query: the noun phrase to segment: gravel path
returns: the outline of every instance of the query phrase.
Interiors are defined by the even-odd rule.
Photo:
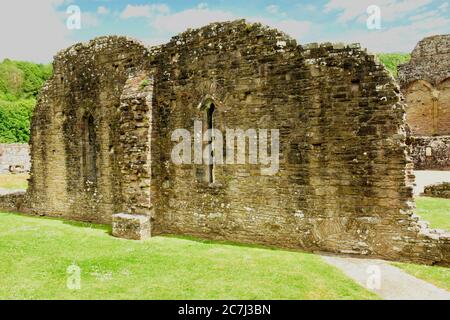
[[[363,259],[323,255],[322,258],[328,263],[338,268],[348,276],[367,289],[373,292],[383,299],[390,300],[450,300],[450,292],[435,286],[425,281],[416,278],[382,260],[370,259]]]

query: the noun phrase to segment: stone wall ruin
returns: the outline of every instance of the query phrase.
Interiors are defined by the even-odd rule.
[[[411,129],[413,135],[420,136],[431,136],[450,135],[450,35],[442,35],[436,36],[428,37],[420,41],[412,53],[410,62],[406,64],[399,66],[399,79],[402,91],[406,97],[407,109],[407,121]]]
[[[407,122],[411,130],[411,154],[416,170],[450,170],[450,35],[428,37],[420,41],[412,53],[412,57],[409,63],[399,66],[399,79],[402,92],[406,98],[407,108]]]
[[[163,46],[146,48],[134,40],[120,37],[105,37],[71,47],[55,56],[53,77],[42,91],[33,117],[31,146],[32,162],[30,186],[22,206],[23,211],[86,221],[111,223],[113,215],[117,233],[126,238],[128,229],[133,235],[184,234],[205,238],[265,244],[306,250],[377,256],[383,258],[449,265],[450,259],[450,234],[426,229],[413,214],[413,203],[411,163],[407,153],[404,107],[398,87],[384,67],[357,45],[312,44],[303,47],[281,32],[241,20],[229,23],[215,23],[200,29],[185,31]],[[175,165],[171,160],[171,133],[178,128],[192,130],[195,120],[206,122],[210,105],[214,105],[214,127],[224,132],[226,128],[267,128],[280,130],[280,167],[277,175],[261,176],[261,164],[214,165],[214,184],[208,177],[210,168],[203,164]]]
[[[411,136],[408,143],[410,146],[410,155],[414,162],[414,170],[450,170],[450,136],[435,136],[431,137],[423,136]]]
[[[425,187],[423,195],[429,197],[433,197],[450,199],[450,183],[446,182],[442,183],[440,183],[428,186]]]

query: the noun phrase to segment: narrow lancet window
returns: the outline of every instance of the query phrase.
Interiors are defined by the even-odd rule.
[[[210,153],[210,159],[208,163],[208,168],[207,172],[208,176],[208,182],[210,183],[214,183],[214,134],[212,133],[214,128],[214,114],[215,108],[214,104],[211,104],[207,110],[207,128],[211,134],[210,141],[209,139],[208,145],[208,149]]]
[[[82,147],[82,168],[85,182],[90,183],[96,183],[97,179],[97,141],[95,123],[94,119],[92,115],[89,115],[83,118]]]

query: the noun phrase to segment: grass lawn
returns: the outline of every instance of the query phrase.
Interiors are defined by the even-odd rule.
[[[449,230],[450,232],[450,199],[446,199],[426,197],[419,197],[416,199],[417,209],[416,213],[424,220],[429,222],[431,228]]]
[[[147,241],[139,242],[113,238],[106,227],[67,222],[59,220],[0,213],[0,299],[378,299],[374,295],[354,282],[337,269],[327,264],[318,255],[287,251],[170,237],[156,237]],[[68,277],[67,268],[74,263],[81,268],[81,290],[69,290],[66,285]]]
[[[450,230],[450,200],[446,199],[422,197],[418,197],[416,200],[417,206],[417,214],[424,220],[429,222],[431,228]],[[398,263],[392,263],[396,266],[416,277],[427,281],[435,285],[450,291],[450,269],[442,267],[418,265],[414,264]]]
[[[144,242],[136,242],[110,237],[108,227],[76,223],[59,220],[0,213],[0,299],[374,299],[378,298],[354,282],[337,269],[323,262],[319,256],[311,254],[182,238],[168,237],[156,237]],[[420,197],[417,200],[417,214],[429,222],[431,227],[450,230],[450,200]],[[450,291],[450,269],[402,263],[392,264],[413,275]],[[0,189],[25,189],[27,174],[0,175]],[[66,283],[69,275],[66,269],[74,263],[81,268],[81,290],[68,290]]]
[[[29,175],[26,173],[22,174],[0,174],[0,189],[27,189],[28,183],[27,178],[28,180]]]
[[[450,291],[450,270],[449,268],[434,266],[428,266],[412,264],[402,263],[393,263],[393,265],[418,278],[422,279],[446,290]]]

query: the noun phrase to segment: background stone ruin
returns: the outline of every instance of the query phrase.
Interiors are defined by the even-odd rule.
[[[30,170],[30,161],[29,146],[26,144],[0,144],[0,174],[10,173],[14,173],[27,172]]]
[[[399,79],[402,91],[406,99],[407,107],[407,122],[410,127],[413,138],[411,139],[412,153],[416,169],[422,170],[427,169],[450,170],[450,35],[441,35],[426,38],[420,41],[412,53],[412,58],[409,63],[399,66]]]

